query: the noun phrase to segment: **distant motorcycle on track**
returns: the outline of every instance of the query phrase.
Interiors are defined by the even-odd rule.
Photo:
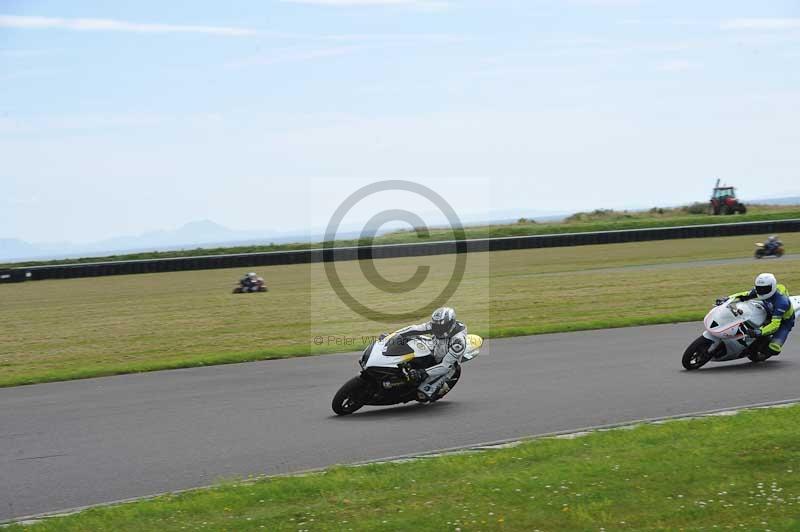
[[[710,310],[704,320],[704,332],[690,344],[683,354],[682,363],[686,370],[696,370],[711,361],[718,362],[747,358],[754,362],[762,362],[770,356],[767,347],[770,336],[754,338],[748,333],[766,324],[768,320],[768,313],[763,303],[758,300],[741,301],[729,299]],[[796,313],[800,315],[800,296],[790,296]]]
[[[417,400],[416,386],[409,378],[408,369],[427,369],[436,363],[433,354],[433,338],[428,335],[422,335],[409,339],[403,339],[394,333],[376,340],[366,347],[359,362],[362,372],[346,382],[335,395],[332,402],[333,411],[338,415],[349,415],[366,405],[393,405]],[[478,357],[483,340],[479,335],[468,334],[467,339],[467,347],[460,364],[455,365],[455,371],[446,381],[437,397],[433,401],[439,400],[451,390],[461,378],[461,364]]]
[[[778,258],[783,256],[785,252],[783,244],[779,241],[775,247],[769,247],[764,243],[758,242],[755,249],[754,256],[756,259],[760,259],[768,257],[774,257]]]

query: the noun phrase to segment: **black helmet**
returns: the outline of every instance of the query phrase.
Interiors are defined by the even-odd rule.
[[[431,320],[431,330],[435,337],[440,338],[444,338],[449,337],[456,324],[456,315],[454,309],[449,307],[442,307],[437,309],[432,313]]]

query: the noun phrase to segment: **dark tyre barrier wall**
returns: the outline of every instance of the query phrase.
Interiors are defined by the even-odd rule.
[[[22,282],[28,279],[33,279],[30,269],[20,268],[21,269],[0,270],[0,283],[5,282]]]
[[[800,232],[800,219],[785,220],[626,230],[480,239],[461,241],[381,245],[369,247],[350,247],[325,250],[320,249],[158,259],[42,266],[38,266],[0,271],[0,283],[27,280],[59,279],[113,275],[227,268],[299,264],[316,262],[354,260],[371,258],[391,258],[472,252],[498,251],[597,244],[605,244],[675,239],[749,235],[754,234]]]

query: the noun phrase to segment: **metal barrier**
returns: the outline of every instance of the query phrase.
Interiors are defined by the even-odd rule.
[[[800,219],[786,220],[623,230],[477,239],[462,241],[377,245],[369,247],[344,247],[327,250],[319,249],[173,258],[35,266],[0,271],[0,283],[30,280],[57,279],[114,275],[212,269],[299,264],[329,261],[355,260],[369,258],[391,258],[473,252],[499,251],[598,244],[605,244],[675,239],[749,235],[754,234],[800,232]]]

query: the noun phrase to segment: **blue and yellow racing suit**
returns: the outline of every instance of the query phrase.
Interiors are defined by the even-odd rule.
[[[784,285],[778,284],[776,292],[768,299],[763,300],[771,320],[759,330],[762,336],[771,336],[770,342],[768,347],[773,354],[777,354],[781,352],[782,348],[795,324],[795,310],[789,297],[788,291]],[[756,298],[758,296],[754,288],[747,292],[742,292],[731,295],[730,297],[742,300],[747,300]]]

